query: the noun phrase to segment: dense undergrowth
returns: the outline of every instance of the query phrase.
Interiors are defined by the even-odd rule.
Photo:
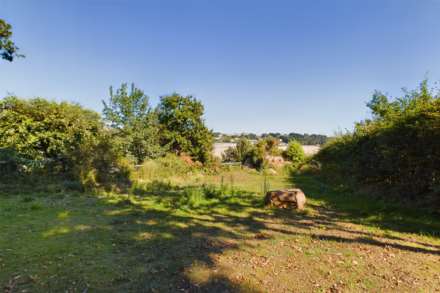
[[[339,136],[325,146],[315,158],[321,163],[322,173],[329,180],[371,193],[379,194],[385,197],[411,202],[422,202],[440,207],[440,100],[439,95],[428,89],[427,83],[423,82],[419,90],[408,92],[404,96],[393,101],[389,101],[387,97],[379,92],[375,94],[368,106],[371,110],[373,115],[372,119],[357,123],[353,132]]]

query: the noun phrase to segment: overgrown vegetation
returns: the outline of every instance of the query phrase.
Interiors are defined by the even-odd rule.
[[[274,137],[268,136],[253,143],[249,140],[245,138],[242,138],[237,141],[236,145],[225,150],[224,154],[222,156],[223,162],[238,162],[243,165],[261,170],[265,168],[270,167],[268,162],[270,158],[283,156],[282,157],[287,160],[294,169],[298,168],[305,160],[305,155],[302,146],[296,141],[290,141],[285,151],[280,151],[279,146],[280,140]]]
[[[237,142],[236,146],[228,148],[223,155],[223,161],[228,162],[239,162],[244,165],[261,170],[267,167],[267,156],[280,154],[278,147],[279,140],[269,137],[258,141],[254,144],[246,138],[242,138]]]
[[[30,182],[35,177],[43,177],[67,180],[77,181],[88,187],[109,183],[122,184],[127,183],[128,169],[123,163],[123,159],[115,148],[109,133],[105,128],[98,114],[74,104],[50,102],[41,98],[25,100],[14,97],[8,97],[0,101],[0,154],[2,178],[5,182],[18,177],[24,178],[28,177]]]
[[[359,186],[366,187],[371,191],[376,191],[387,196],[396,196],[402,199],[426,201],[440,205],[440,99],[437,92],[428,88],[428,84],[425,80],[417,90],[405,92],[404,96],[391,101],[387,96],[379,92],[375,93],[368,105],[372,113],[372,118],[356,124],[354,131],[337,137],[325,146],[316,157],[322,165],[322,173],[335,180],[348,184],[355,184]]]
[[[161,98],[159,105],[154,109],[149,105],[148,98],[141,90],[132,85],[129,91],[127,84],[123,84],[115,93],[111,88],[109,101],[104,103],[104,120],[95,112],[67,102],[57,103],[40,98],[27,100],[14,97],[6,97],[0,101],[0,169],[2,181],[11,183],[54,180],[61,182],[72,182],[64,185],[75,186],[75,182],[88,189],[104,187],[109,188],[129,188],[131,172],[135,164],[142,164],[145,159],[151,160],[171,153],[186,159],[187,163],[192,166],[211,166],[216,162],[211,158],[212,138],[211,131],[205,126],[202,118],[203,108],[201,102],[192,97],[186,97],[175,94]]]

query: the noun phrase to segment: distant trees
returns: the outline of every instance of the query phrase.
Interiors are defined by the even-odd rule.
[[[161,140],[162,144],[169,150],[178,154],[184,153],[203,163],[207,162],[211,158],[211,154],[213,142],[213,134],[205,125],[203,118],[204,108],[200,101],[191,96],[183,96],[176,93],[171,95],[162,97],[157,108],[158,119],[160,124]]]
[[[316,157],[321,162],[323,173],[329,176],[343,178],[345,182],[350,181],[354,183],[368,186],[388,194],[397,194],[414,198],[423,195],[435,195],[440,205],[440,96],[428,88],[428,84],[425,80],[417,90],[404,92],[403,96],[392,101],[386,96],[379,92],[375,93],[368,105],[372,113],[372,118],[356,123],[354,131],[336,138],[322,149]]]
[[[275,133],[264,133],[260,136],[252,133],[244,133],[236,135],[220,134],[222,133],[216,132],[215,137],[216,141],[221,142],[231,142],[238,139],[242,138],[246,138],[252,140],[256,140],[270,137],[280,139],[283,143],[287,143],[291,140],[295,140],[299,142],[303,145],[321,145],[327,142],[328,137],[324,135],[312,134],[307,134],[291,133],[287,134]]]
[[[0,55],[2,59],[12,62],[15,57],[19,57],[24,56],[19,54],[18,53],[18,48],[15,44],[11,39],[12,33],[12,26],[2,19],[0,19]]]
[[[132,84],[129,90],[128,84],[122,84],[121,87],[114,92],[112,86],[110,89],[110,97],[108,102],[103,101],[104,108],[103,112],[105,121],[114,129],[114,136],[126,154],[130,154],[135,157],[139,164],[146,158],[155,158],[162,154],[162,148],[159,141],[159,126],[156,112],[149,106],[149,98],[145,95],[143,91],[137,88]]]
[[[275,133],[265,133],[260,136],[264,138],[267,137],[274,137],[280,139],[282,142],[287,143],[292,140],[296,140],[297,141],[303,145],[321,145],[325,143],[328,139],[328,137],[324,135],[312,134],[301,134],[292,132],[292,133],[287,134]]]

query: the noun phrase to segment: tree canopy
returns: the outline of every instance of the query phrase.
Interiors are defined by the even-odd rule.
[[[189,155],[201,162],[206,162],[211,158],[211,154],[213,142],[213,132],[206,127],[203,118],[204,108],[201,102],[192,96],[182,96],[175,93],[171,95],[161,97],[157,110],[161,131],[161,135],[162,141],[166,148],[175,153],[180,154],[184,153]]]
[[[149,98],[143,91],[137,88],[132,84],[129,90],[128,84],[122,84],[121,87],[114,92],[112,86],[110,89],[110,97],[108,102],[103,101],[104,108],[103,113],[105,119],[114,130],[117,137],[119,138],[119,142],[125,153],[129,153],[135,157],[139,164],[146,158],[155,158],[161,154],[161,148],[159,142],[159,130],[157,116],[149,104]]]

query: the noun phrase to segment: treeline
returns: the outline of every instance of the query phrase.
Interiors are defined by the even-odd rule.
[[[259,135],[252,133],[233,134],[233,135],[219,133],[218,131],[214,134],[217,142],[235,142],[241,139],[257,140],[272,137],[276,138],[280,140],[285,143],[294,140],[304,145],[322,145],[326,143],[328,139],[328,137],[324,135],[314,134],[302,134],[293,132],[288,134],[276,133],[264,133]]]
[[[361,186],[388,196],[394,195],[411,200],[418,199],[431,199],[440,204],[440,101],[439,94],[428,88],[428,84],[425,80],[417,90],[406,92],[402,97],[392,100],[380,92],[375,93],[368,105],[372,113],[372,118],[356,123],[354,131],[340,136],[328,143],[318,154],[316,158],[322,165],[322,172],[328,177]]]
[[[80,182],[81,186],[90,187],[113,183],[123,184],[128,183],[130,170],[136,164],[141,164],[144,160],[157,158],[170,153],[186,157],[201,164],[209,164],[213,158],[211,154],[213,139],[212,132],[205,126],[203,118],[204,108],[201,102],[193,97],[176,94],[161,97],[158,106],[153,108],[144,92],[133,85],[124,84],[115,91],[110,88],[110,99],[103,101],[104,107],[103,116],[75,104],[64,102],[58,103],[40,98],[32,99],[22,99],[11,96],[0,100],[0,169],[1,179],[33,176],[59,177],[65,180]]]

